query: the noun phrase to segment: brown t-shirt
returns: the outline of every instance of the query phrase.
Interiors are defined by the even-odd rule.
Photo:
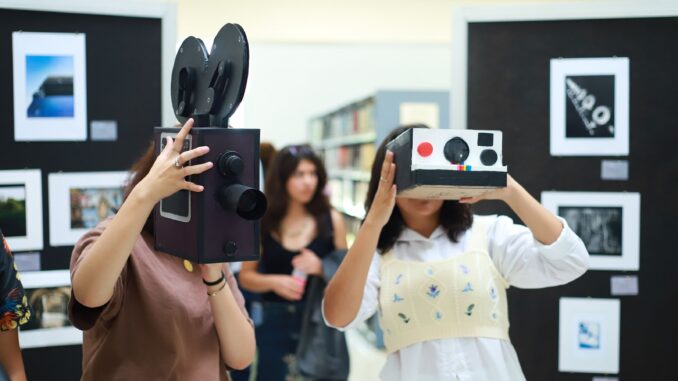
[[[72,295],[69,307],[69,315],[74,325],[83,331],[83,380],[228,380],[227,369],[221,358],[217,335],[205,287],[202,283],[200,269],[195,265],[192,273],[185,269],[182,259],[154,250],[152,236],[139,236],[134,245],[130,256],[116,284],[112,298],[105,306],[92,309],[79,304]],[[92,245],[105,229],[110,220],[105,220],[81,238],[73,250],[70,267],[72,276]],[[224,269],[230,290],[246,316],[243,298],[227,265]]]

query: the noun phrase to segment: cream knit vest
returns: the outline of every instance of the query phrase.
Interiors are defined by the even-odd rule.
[[[444,260],[424,262],[397,260],[391,250],[381,258],[381,286],[379,298],[380,323],[384,332],[384,339],[387,351],[391,353],[414,343],[439,339],[463,337],[482,337],[509,340],[508,333],[509,328],[506,292],[508,284],[498,271],[488,253],[486,234],[489,222],[488,218],[475,216],[466,251],[456,257]]]

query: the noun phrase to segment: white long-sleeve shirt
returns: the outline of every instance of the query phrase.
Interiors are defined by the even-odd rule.
[[[479,337],[475,338],[455,338],[427,341],[414,344],[388,355],[386,363],[380,375],[382,380],[395,381],[505,381],[525,380],[514,348],[509,341]],[[489,225],[487,234],[489,253],[496,267],[510,285],[521,288],[541,288],[565,284],[581,276],[588,269],[588,253],[583,243],[569,227],[564,219],[559,218],[563,225],[563,230],[555,242],[549,245],[544,245],[535,240],[530,230],[522,225],[514,224],[510,218],[503,216],[493,216],[494,220]],[[471,229],[461,235],[458,244],[450,241],[441,226],[427,238],[406,227],[393,248],[396,259],[412,261],[433,261],[447,259],[464,253]],[[375,252],[369,271],[359,312],[353,321],[344,327],[334,327],[342,330],[350,329],[372,316],[378,308],[380,284],[380,255]]]

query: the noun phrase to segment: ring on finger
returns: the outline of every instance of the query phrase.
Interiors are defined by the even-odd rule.
[[[383,182],[387,182],[388,180],[386,178],[382,177],[380,177],[380,181]]]
[[[180,155],[179,155],[175,158],[173,166],[177,168],[182,168],[183,166],[180,162]]]

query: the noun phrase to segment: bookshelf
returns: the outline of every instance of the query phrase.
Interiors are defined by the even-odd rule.
[[[449,128],[449,93],[445,91],[406,91],[384,90],[342,106],[311,119],[308,127],[309,142],[322,158],[328,173],[328,184],[332,206],[344,214],[347,225],[347,239],[349,246],[353,243],[361,222],[365,215],[364,204],[370,178],[370,171],[378,145],[392,129],[405,124],[422,123],[434,128]],[[364,337],[378,348],[383,348],[383,337],[375,315],[358,329]]]

